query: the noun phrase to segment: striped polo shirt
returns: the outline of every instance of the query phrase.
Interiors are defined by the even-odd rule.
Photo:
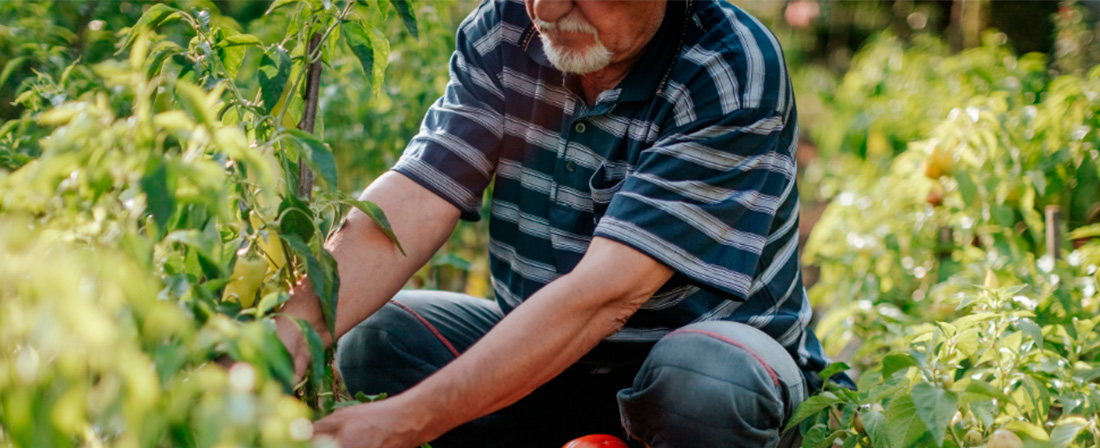
[[[807,374],[821,370],[826,361],[816,337],[807,327],[812,313],[802,282],[798,257],[798,205],[794,156],[798,133],[794,100],[780,47],[774,36],[755,18],[725,1],[670,1],[662,24],[640,61],[616,88],[602,92],[590,107],[585,101],[578,77],[552,68],[521,0],[485,0],[460,24],[446,92],[427,112],[421,127],[394,168],[461,209],[463,220],[479,219],[483,193],[495,179],[491,196],[489,257],[495,296],[506,314],[545,285],[574,269],[595,235],[626,244],[673,268],[676,275],[606,342],[653,342],[680,326],[707,320],[732,320],[756,326],[783,344]]]

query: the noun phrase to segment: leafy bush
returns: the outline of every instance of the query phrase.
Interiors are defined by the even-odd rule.
[[[380,88],[389,45],[380,28],[396,20],[414,34],[419,26],[409,1],[347,2],[279,0],[252,25],[265,40],[211,9],[152,4],[120,37],[119,52],[129,58],[59,64],[18,89],[22,115],[0,127],[0,280],[0,391],[0,445],[30,446],[107,445],[130,446],[299,445],[310,439],[309,419],[325,415],[344,397],[316,333],[303,324],[314,360],[304,381],[296,385],[289,356],[274,334],[272,320],[296,280],[309,276],[331,326],[339,281],[334,260],[322,245],[349,209],[358,208],[388,230],[382,210],[339,192],[336,161],[329,147],[310,128],[310,106],[319,100],[309,88],[308,67],[356,65],[364,84]],[[300,173],[317,173],[313,186]],[[286,394],[296,390],[302,402]]]
[[[867,108],[897,101],[914,105],[917,115],[898,121],[880,119],[872,124],[894,123],[889,132],[905,144],[884,175],[873,160],[838,185],[837,192],[806,246],[806,262],[821,266],[821,277],[810,291],[812,304],[826,311],[816,328],[829,354],[849,361],[859,374],[859,393],[831,386],[801,407],[794,420],[806,433],[806,446],[993,446],[992,438],[1019,440],[1027,446],[1084,447],[1100,444],[1100,369],[1100,342],[1097,288],[1100,243],[1089,238],[1100,234],[1100,175],[1100,67],[1085,76],[1067,75],[1045,83],[1037,67],[1018,72],[1024,62],[989,46],[943,59],[948,67],[968,67],[965,77],[944,76],[948,91],[921,83],[916,91],[926,98],[944,98],[956,107],[931,121],[910,92],[895,100],[890,85],[909,78],[904,72],[880,80],[881,94]],[[1067,226],[1074,241],[1063,250],[1048,253],[1048,234],[1059,239]],[[1045,211],[1061,210],[1063,221],[1045,220]],[[903,52],[896,55],[905,62],[914,59]],[[869,58],[882,49],[871,46]],[[1016,68],[1002,66],[1013,60]]]
[[[804,132],[817,147],[821,162],[809,165],[803,180],[808,198],[831,199],[846,186],[848,174],[853,170],[877,169],[872,178],[881,177],[896,155],[906,150],[909,142],[924,138],[949,111],[981,103],[987,95],[997,95],[1013,109],[1039,102],[1039,92],[1048,82],[1045,55],[1033,53],[1017,57],[1008,47],[1003,34],[991,31],[985,34],[982,46],[952,55],[941,39],[928,35],[917,35],[909,43],[887,33],[874,36],[853,58],[851,68],[838,80],[826,71],[812,66],[796,69],[794,73]],[[864,167],[864,160],[874,162]]]

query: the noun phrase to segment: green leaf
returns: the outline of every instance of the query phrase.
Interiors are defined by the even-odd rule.
[[[284,303],[288,301],[290,297],[288,293],[284,291],[280,291],[268,294],[261,299],[256,312],[258,316],[262,316]]]
[[[1033,339],[1037,347],[1041,350],[1044,348],[1044,339],[1041,327],[1032,320],[1025,318],[1021,318],[1016,321],[1017,327],[1026,334]]]
[[[812,448],[831,445],[830,431],[825,423],[819,423],[810,427],[804,434],[802,444],[803,447]]]
[[[370,218],[398,248],[404,256],[405,253],[382,209],[374,203],[369,201],[362,201],[351,198],[341,193],[339,196],[340,201],[358,209]]]
[[[883,447],[888,448],[890,445],[887,429],[886,416],[881,412],[869,409],[860,413],[860,417],[863,421],[864,427],[871,442],[873,447]]]
[[[372,26],[370,32],[371,43],[374,51],[374,66],[370,77],[373,96],[381,96],[385,70],[387,67],[391,50],[389,41],[383,33],[377,28]]]
[[[431,261],[431,266],[448,266],[465,271],[472,269],[473,263],[453,253],[446,253],[434,257]]]
[[[229,36],[217,43],[217,47],[239,46],[248,45],[258,46],[263,45],[263,42],[256,36],[249,34],[237,34],[235,35]]]
[[[286,89],[292,63],[285,50],[280,47],[274,47],[264,53],[259,70],[259,77],[261,92],[261,96],[265,113],[271,114],[272,110],[278,102]]]
[[[833,376],[837,374],[841,373],[850,369],[850,366],[843,362],[837,362],[829,365],[825,368],[819,373],[820,378],[824,381],[826,381]]]
[[[975,328],[970,328],[959,332],[956,342],[956,347],[965,357],[972,357],[980,350],[979,337],[979,332]]]
[[[182,17],[184,13],[179,10],[162,3],[158,3],[149,8],[130,29],[126,36],[125,40],[115,55],[118,56],[135,41],[138,36],[146,30],[150,29],[172,20]]]
[[[918,416],[928,429],[937,445],[942,447],[948,425],[957,410],[957,396],[953,393],[927,383],[919,383],[912,388],[911,394]]]
[[[145,73],[147,78],[152,78],[160,74],[165,61],[170,57],[182,53],[184,50],[178,45],[170,41],[161,41],[154,46],[150,53],[150,57],[146,58],[145,67]]]
[[[175,201],[175,189],[170,184],[167,166],[157,159],[153,159],[156,165],[151,172],[147,172],[141,179],[141,187],[146,195],[147,209],[151,214],[157,227],[158,235],[164,235],[168,221],[174,211]]]
[[[329,328],[330,334],[336,334],[335,329],[335,313],[338,307],[340,281],[338,269],[338,264],[334,256],[329,252],[322,248],[320,261],[325,279],[324,286],[324,291],[325,295],[322,299],[323,311]]]
[[[1049,435],[1040,426],[1030,423],[1022,421],[1012,421],[1004,425],[1004,428],[1012,431],[1020,435],[1026,435],[1026,436],[1039,441],[1049,441],[1050,439]]]
[[[1080,432],[1090,424],[1087,420],[1078,416],[1069,416],[1061,419],[1054,428],[1050,436],[1050,448],[1067,448],[1077,437]]]
[[[323,176],[330,188],[337,189],[337,171],[335,158],[330,150],[319,140],[311,134],[297,129],[290,129],[286,131],[297,140],[304,150],[305,158],[308,165]]]
[[[217,259],[214,255],[216,242],[209,239],[204,233],[194,229],[173,231],[164,238],[164,241],[172,243],[179,243],[195,249],[196,252],[209,259]]]
[[[359,21],[347,21],[343,23],[343,35],[347,41],[349,47],[358,60],[365,75],[368,86],[375,86],[374,71],[375,59],[374,46],[367,30]]]
[[[1068,232],[1067,237],[1071,239],[1076,239],[1100,237],[1100,223],[1080,227]],[[0,77],[0,84],[2,84],[2,77]]]
[[[920,439],[927,430],[918,415],[913,399],[908,395],[903,395],[892,400],[887,411],[887,433],[893,447],[910,447]]]
[[[789,430],[795,427],[804,420],[826,409],[835,404],[843,402],[843,398],[839,397],[831,392],[826,391],[805,400],[795,411],[784,430]]]
[[[373,395],[368,395],[361,391],[359,391],[354,396],[355,400],[360,403],[368,403],[382,400],[387,398],[388,394],[384,393]]]
[[[1074,377],[1086,382],[1094,381],[1100,377],[1100,367],[1094,367],[1094,368],[1082,370],[1076,370],[1073,374]]]
[[[263,361],[268,365],[274,377],[283,384],[288,393],[292,392],[293,384],[295,380],[294,361],[291,355],[278,337],[275,329],[275,325],[273,319],[266,319],[262,321],[266,331],[264,333],[266,340],[258,347],[263,357]],[[284,291],[281,295],[287,295]]]
[[[966,392],[985,396],[993,398],[1003,398],[1003,392],[993,385],[983,380],[970,378],[967,383],[964,390]]]
[[[0,73],[0,86],[3,86],[6,81],[12,74],[17,69],[21,66],[23,62],[27,60],[27,56],[22,56],[20,57],[12,58],[5,64],[3,69]]]
[[[301,209],[296,207],[290,207],[281,210],[279,220],[279,230],[282,235],[292,235],[296,236],[304,242],[310,241],[315,233],[315,226],[310,215]]]
[[[179,79],[175,86],[176,99],[180,103],[180,107],[199,123],[211,125],[217,121],[217,117],[213,115],[207,106],[207,93],[201,88],[195,85]]]
[[[1030,179],[1035,188],[1035,189],[1039,196],[1044,196],[1046,193],[1047,183],[1047,179],[1044,173],[1040,170],[1032,170],[1025,173],[1028,179]]]
[[[282,238],[290,247],[294,251],[306,260],[306,269],[313,291],[320,301],[323,314],[330,331],[334,335],[336,298],[338,291],[338,277],[332,274],[335,268],[335,259],[327,260],[332,255],[324,251],[326,259],[324,265],[312,252],[307,243],[294,234],[282,234]]]
[[[153,354],[154,364],[160,381],[167,383],[169,378],[183,368],[187,360],[188,351],[177,342],[168,342],[159,346]]]
[[[418,26],[416,18],[413,12],[412,4],[410,0],[389,0],[400,17],[409,33],[416,39],[418,40]]]
[[[969,172],[963,171],[956,176],[960,194],[964,204],[975,204],[978,193],[978,189]]]
[[[275,10],[281,7],[294,3],[302,1],[303,0],[275,0],[271,5],[264,13],[266,15],[271,14]]]
[[[920,364],[918,362],[912,355],[905,353],[894,353],[884,357],[882,363],[882,374],[883,378],[889,378],[895,373]]]
[[[217,56],[221,61],[226,71],[227,78],[231,79],[235,79],[243,60],[245,52],[245,47],[241,46],[225,46],[225,47],[216,48]]]
[[[310,382],[316,387],[320,387],[323,383],[323,379],[325,367],[325,352],[323,343],[319,335],[309,323],[296,317],[290,316],[298,326],[306,341],[311,358],[310,371]]]

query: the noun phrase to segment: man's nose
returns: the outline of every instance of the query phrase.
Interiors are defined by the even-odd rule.
[[[574,0],[533,0],[533,11],[536,18],[548,22],[555,22],[562,17],[568,14],[574,6]]]

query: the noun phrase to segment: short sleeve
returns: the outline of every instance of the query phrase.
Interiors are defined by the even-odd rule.
[[[774,111],[747,109],[709,118],[703,117],[669,131],[652,146],[641,153],[636,170],[625,179],[596,228],[595,235],[621,242],[645,253],[699,284],[726,292],[743,299],[748,297],[778,209],[784,200],[792,200],[795,166],[788,138],[783,131],[784,119]]]
[[[457,33],[456,49],[449,62],[450,79],[443,96],[430,107],[416,136],[411,140],[393,170],[403,174],[459,208],[464,220],[477,221],[479,217],[481,198],[492,177],[496,164],[503,133],[503,91],[498,76],[502,70],[500,17],[495,0],[486,0],[461,23]]]

